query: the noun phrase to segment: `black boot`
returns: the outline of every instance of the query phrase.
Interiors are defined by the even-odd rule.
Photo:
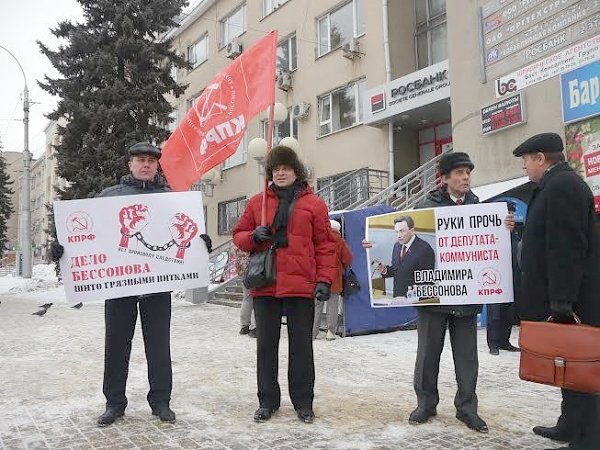
[[[267,421],[271,418],[272,414],[278,410],[278,408],[260,407],[255,411],[254,416],[254,421],[258,423],[262,423]]]
[[[430,417],[435,416],[437,413],[435,408],[431,409],[427,409],[419,406],[410,414],[409,420],[409,424],[414,425],[426,423]]]
[[[300,420],[305,423],[313,423],[314,421],[315,416],[313,410],[309,408],[301,408],[297,410],[297,415]]]
[[[553,440],[561,442],[570,442],[570,436],[565,428],[556,426],[550,427],[537,426],[533,428],[534,434]]]
[[[160,404],[152,407],[152,415],[158,416],[161,421],[171,423],[175,423],[176,419],[175,413],[170,409],[168,405],[164,404]]]
[[[118,419],[124,417],[124,409],[120,407],[111,406],[107,406],[105,411],[102,415],[98,417],[97,422],[97,426],[102,427],[107,426],[113,423]]]

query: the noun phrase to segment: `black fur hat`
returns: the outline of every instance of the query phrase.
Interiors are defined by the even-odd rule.
[[[293,168],[298,181],[306,181],[307,177],[307,173],[306,169],[298,157],[298,156],[294,150],[286,146],[279,145],[272,148],[266,159],[265,168],[266,175],[268,180],[272,182],[272,173],[274,168],[278,166],[283,165]]]
[[[469,156],[469,155],[463,152],[448,152],[443,154],[439,161],[439,170],[442,175],[448,174],[454,169],[460,167],[467,167],[471,170],[474,170],[474,165]]]

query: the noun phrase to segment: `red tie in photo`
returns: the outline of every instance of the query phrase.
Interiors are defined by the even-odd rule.
[[[407,252],[407,248],[404,244],[401,251],[400,260],[402,261],[405,257]]]
[[[455,205],[463,205],[463,203],[464,203],[462,199],[457,199],[455,203],[457,204]]]

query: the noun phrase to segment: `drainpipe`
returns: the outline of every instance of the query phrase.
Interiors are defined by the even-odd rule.
[[[389,38],[388,15],[388,0],[382,0],[383,30],[384,55],[386,78],[386,83],[391,82],[391,66],[390,55]],[[393,121],[388,122],[388,149],[389,181],[389,185],[394,184],[394,154]]]

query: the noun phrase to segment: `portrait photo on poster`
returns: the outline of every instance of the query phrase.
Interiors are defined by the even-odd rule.
[[[468,304],[505,303],[513,301],[510,233],[502,223],[507,212],[505,204],[474,205],[403,211],[368,217],[366,221],[366,240],[373,245],[367,249],[367,259],[371,308],[432,305],[439,304]]]

